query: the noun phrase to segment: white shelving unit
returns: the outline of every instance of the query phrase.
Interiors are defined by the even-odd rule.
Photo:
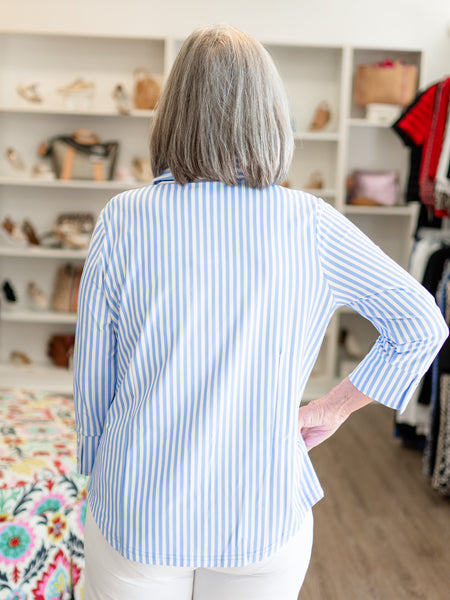
[[[133,86],[133,72],[136,67],[144,66],[163,83],[182,41],[169,38],[134,38],[107,36],[42,34],[0,31],[0,221],[7,215],[18,223],[28,218],[39,234],[50,230],[58,214],[66,212],[92,212],[96,217],[106,202],[117,192],[142,185],[126,175],[133,158],[147,155],[149,126],[154,111],[133,111],[124,116],[117,112],[110,92],[119,82],[131,93]],[[397,168],[401,176],[401,188],[405,189],[407,170],[407,151],[388,126],[377,126],[364,119],[364,111],[352,103],[352,82],[354,66],[359,63],[398,58],[420,65],[421,51],[282,44],[266,45],[278,67],[289,97],[296,148],[289,179],[291,187],[304,190],[322,197],[355,222],[397,261],[406,266],[417,213],[416,206],[366,207],[346,205],[345,176],[355,168]],[[51,366],[46,355],[48,340],[53,333],[74,333],[75,314],[32,311],[25,301],[26,284],[33,279],[51,295],[56,269],[65,261],[82,266],[87,251],[8,246],[0,244],[0,282],[10,279],[19,295],[20,305],[16,311],[0,311],[0,384],[64,392],[71,392],[72,376],[71,371]],[[34,179],[30,176],[31,168],[38,160],[36,151],[40,142],[62,133],[69,133],[80,128],[92,129],[103,140],[120,140],[120,152],[117,167],[120,180],[102,182],[47,180]],[[336,382],[344,364],[338,344],[340,328],[346,327],[356,334],[362,347],[369,348],[375,333],[352,311],[340,310],[332,319],[305,395],[308,400],[325,393]],[[96,92],[91,110],[68,111],[57,89],[80,77],[96,83]],[[18,84],[38,83],[44,101],[41,106],[28,103],[15,92]],[[309,131],[317,105],[324,100],[330,105],[331,119],[322,131]],[[16,149],[28,167],[25,175],[13,172],[5,158],[5,149],[10,146]],[[9,355],[14,350],[26,352],[34,364],[24,367],[9,365]],[[309,176],[319,170],[324,182],[322,189],[308,189]]]

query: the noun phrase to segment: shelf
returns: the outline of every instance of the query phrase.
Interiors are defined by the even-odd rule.
[[[76,324],[76,313],[68,313],[53,311],[44,311],[20,309],[14,310],[6,310],[1,312],[0,316],[0,320],[6,322],[21,322],[38,323],[61,324]]]
[[[10,364],[0,364],[0,379],[2,386],[6,387],[26,389],[56,393],[73,394],[73,372],[65,368],[48,365],[37,365],[37,364],[22,366],[18,366]]]
[[[155,111],[151,110],[133,110],[126,114],[119,113],[119,112],[112,109],[96,109],[72,111],[60,107],[44,106],[0,106],[0,113],[38,114],[56,115],[79,116],[87,117],[91,116],[96,117],[120,117],[143,118],[148,119],[154,117]]]
[[[147,184],[140,182],[118,181],[103,181],[99,182],[88,180],[64,180],[58,179],[48,180],[36,178],[16,177],[0,176],[0,185],[11,186],[34,187],[52,187],[64,189],[70,188],[74,189],[107,190],[115,190],[120,191],[142,187]]]
[[[336,189],[332,188],[303,188],[302,191],[306,193],[311,194],[317,197],[334,197],[338,194],[337,193]]]
[[[411,217],[415,215],[416,211],[416,207],[411,205],[395,206],[369,206],[349,205],[345,205],[343,210],[344,214],[351,215],[362,215],[385,216],[402,216]]]
[[[44,248],[31,246],[27,247],[18,247],[0,246],[0,256],[26,258],[53,258],[67,260],[84,260],[87,256],[87,250],[63,249]]]
[[[295,132],[294,135],[294,141],[320,141],[327,142],[331,141],[336,142],[340,140],[340,134],[336,132]]]
[[[348,125],[352,127],[363,127],[386,128],[390,128],[392,124],[397,120],[395,119],[390,123],[379,123],[370,121],[364,118],[349,118],[348,121]]]

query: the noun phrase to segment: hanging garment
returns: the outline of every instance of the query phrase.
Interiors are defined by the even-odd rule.
[[[406,191],[406,202],[421,202],[419,187],[419,182],[423,151],[431,127],[436,91],[439,84],[434,84],[424,91],[420,92],[413,101],[404,111],[396,122],[392,125],[392,129],[398,134],[406,146],[410,148],[410,158],[409,173]],[[422,227],[441,228],[441,219],[435,216],[421,203],[416,232]]]
[[[429,429],[426,441],[424,457],[424,473],[431,478],[432,487],[445,495],[450,495],[450,345],[444,344],[438,356],[432,364],[432,401],[430,415]],[[444,270],[443,277],[437,293],[437,300],[448,324],[450,321],[450,261],[448,261]]]
[[[447,113],[447,118],[444,141],[442,147],[441,153],[437,170],[435,184],[435,190],[436,210],[442,216],[450,217],[450,109]]]
[[[446,263],[450,258],[450,231],[438,231],[431,229],[420,229],[418,235],[424,236],[415,242],[411,255],[409,267],[409,272],[429,290],[436,297],[439,284],[442,279]],[[432,387],[433,379],[431,366],[417,388],[407,408],[403,414],[395,413],[395,436],[400,438],[405,446],[423,449],[430,431]]]
[[[434,189],[437,170],[442,148],[447,118],[450,94],[450,78],[448,78],[438,84],[436,91],[432,121],[429,133],[424,149],[420,171],[419,186],[420,197],[423,204],[431,209],[434,209],[435,203]]]

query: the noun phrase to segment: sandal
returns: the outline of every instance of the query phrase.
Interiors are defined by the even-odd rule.
[[[29,221],[25,219],[22,226],[22,230],[28,241],[29,245],[39,246],[40,244],[39,240],[33,227]]]
[[[22,352],[16,351],[12,351],[10,354],[10,363],[17,366],[31,365],[32,363],[31,359],[28,356],[28,355]]]
[[[12,168],[18,171],[24,171],[25,167],[24,163],[19,155],[15,149],[11,147],[9,147],[6,151],[6,157],[9,163]]]
[[[311,123],[309,127],[309,131],[318,131],[323,129],[328,123],[331,117],[331,111],[329,105],[326,101],[321,101],[317,107]]]
[[[9,244],[17,247],[18,246],[22,247],[27,245],[28,241],[26,236],[20,227],[15,223],[8,217],[5,217],[2,223],[0,231],[1,231],[3,239]]]
[[[42,97],[38,94],[37,90],[38,84],[34,83],[27,86],[21,85],[17,86],[16,90],[19,95],[24,99],[29,102],[34,103],[42,103]]]
[[[43,291],[39,288],[37,284],[33,282],[29,282],[27,287],[27,291],[31,304],[32,308],[36,310],[47,310],[49,306],[49,303],[47,298]]]

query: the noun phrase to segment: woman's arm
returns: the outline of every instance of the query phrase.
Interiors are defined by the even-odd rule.
[[[87,475],[91,473],[107,414],[114,397],[116,381],[116,341],[112,318],[105,292],[105,276],[108,251],[108,242],[105,229],[103,212],[100,216],[93,234],[81,281],[78,301],[74,361],[74,401],[76,422],[78,470],[81,474]]]
[[[402,412],[406,407],[421,378],[429,367],[448,335],[448,328],[432,296],[408,273],[385,254],[351,222],[326,203],[320,202],[317,230],[318,250],[324,277],[336,309],[343,305],[349,306],[366,318],[374,325],[380,334],[372,349],[348,377],[326,395],[299,410],[298,431],[303,435],[307,447],[311,448],[331,436],[351,413],[374,400]]]

